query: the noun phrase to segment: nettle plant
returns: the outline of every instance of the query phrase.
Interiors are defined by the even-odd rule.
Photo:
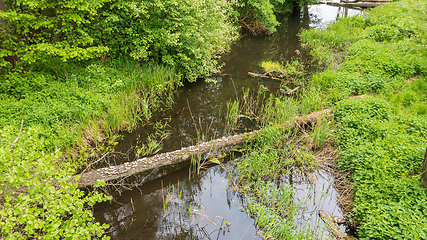
[[[108,225],[95,222],[90,208],[96,203],[110,199],[102,194],[97,192],[86,193],[78,189],[76,184],[67,183],[69,172],[72,167],[69,163],[63,162],[60,157],[61,153],[57,152],[52,154],[46,153],[45,145],[48,140],[42,137],[41,128],[32,128],[22,131],[18,140],[14,145],[13,142],[18,135],[18,131],[9,127],[0,130],[1,141],[0,152],[0,213],[2,217],[0,223],[0,238],[13,239],[80,239],[103,238],[102,234]],[[99,182],[98,186],[103,185]]]

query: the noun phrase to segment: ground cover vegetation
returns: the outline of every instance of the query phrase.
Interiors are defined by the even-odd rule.
[[[277,184],[281,180],[278,176],[289,176],[289,169],[300,171],[306,169],[311,171],[318,166],[317,152],[329,145],[337,149],[338,158],[336,165],[352,183],[352,211],[349,216],[350,223],[354,221],[359,239],[427,239],[427,189],[421,185],[420,177],[427,139],[427,54],[426,41],[427,37],[426,2],[417,0],[403,0],[370,10],[367,15],[342,18],[325,29],[303,30],[300,34],[303,46],[310,49],[314,64],[321,70],[306,80],[302,79],[297,82],[302,88],[298,96],[290,97],[280,92],[266,99],[262,97],[263,87],[258,93],[244,94],[241,100],[229,103],[229,124],[237,128],[239,117],[249,118],[265,128],[256,138],[248,141],[242,148],[246,155],[238,162],[239,191],[249,199],[246,209],[254,218],[265,236],[273,238],[309,236],[303,227],[299,233],[292,230],[292,221],[285,220],[298,212],[298,203],[291,201],[283,208],[282,202],[293,197],[291,185]],[[334,118],[324,118],[309,130],[304,141],[296,141],[305,134],[302,128],[292,129],[276,126],[297,115],[302,115],[334,106]],[[283,72],[294,70],[292,63],[262,63],[266,71],[279,69]],[[365,95],[365,98],[349,98],[355,95]],[[307,161],[297,162],[304,156],[309,156]]]
[[[305,46],[309,47],[318,64],[323,67],[324,71],[313,76],[309,87],[316,90],[322,95],[322,103],[323,107],[336,106],[334,114],[337,130],[334,134],[334,144],[339,150],[341,156],[337,163],[340,169],[350,173],[349,177],[353,184],[354,204],[352,216],[358,225],[357,232],[361,239],[427,239],[427,189],[421,185],[420,178],[427,137],[427,81],[426,77],[427,67],[427,52],[426,43],[427,35],[425,13],[427,6],[426,1],[403,0],[374,9],[364,16],[358,16],[341,19],[324,30],[313,29],[300,33]],[[362,99],[347,99],[351,95],[371,95]]]
[[[153,111],[162,107],[163,102],[171,102],[172,92],[184,79],[192,81],[217,71],[217,59],[238,36],[236,22],[244,16],[260,21],[263,31],[273,32],[277,22],[273,13],[286,12],[296,4],[303,4],[302,1],[287,2],[283,1],[188,1],[178,0],[156,1],[97,0],[93,1],[53,1],[1,0],[0,5],[0,153],[0,186],[1,239],[61,239],[76,239],[103,238],[102,233],[108,226],[94,223],[90,208],[96,203],[110,198],[96,192],[83,192],[66,180],[86,165],[89,158],[96,157],[97,152],[110,150],[115,143],[119,131],[131,131],[136,125],[149,120]]]

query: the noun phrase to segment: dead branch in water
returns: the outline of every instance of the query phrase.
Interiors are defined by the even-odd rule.
[[[249,72],[248,71],[248,76],[254,77],[258,77],[267,79],[280,81],[287,82],[293,82],[290,80],[277,78],[267,74],[268,75],[264,74],[260,74]]]
[[[335,2],[326,2],[328,6],[329,5],[342,7],[355,8],[370,8],[379,6],[387,4],[389,2],[372,2],[366,1],[368,2],[345,2],[341,3]]]
[[[340,231],[333,217],[329,217],[325,211],[321,210],[319,210],[319,215],[328,226],[335,238],[339,240],[352,240],[355,238],[348,236]]]

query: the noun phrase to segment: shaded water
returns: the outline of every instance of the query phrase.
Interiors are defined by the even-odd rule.
[[[226,164],[225,169],[215,165],[202,172],[200,176],[189,179],[189,170],[185,163],[179,166],[164,168],[155,173],[161,177],[145,183],[138,189],[123,192],[120,196],[115,196],[116,202],[99,204],[94,207],[94,213],[97,221],[110,224],[111,228],[109,235],[114,239],[197,239],[205,237],[212,239],[243,239],[262,238],[258,235],[253,219],[249,217],[243,209],[245,198],[228,191],[228,169],[232,168],[233,160]],[[322,5],[314,5],[303,9],[300,13],[281,19],[281,25],[275,34],[268,36],[245,36],[232,46],[231,52],[222,58],[225,65],[223,71],[228,76],[214,76],[211,82],[200,81],[196,83],[187,84],[178,90],[178,95],[174,100],[173,109],[154,118],[157,122],[167,117],[172,134],[164,143],[162,152],[170,151],[196,144],[203,133],[205,141],[227,135],[228,131],[225,126],[226,103],[232,100],[245,89],[258,89],[261,84],[274,93],[279,87],[280,83],[268,80],[247,77],[247,72],[261,72],[259,65],[262,61],[286,61],[298,57],[295,50],[302,52],[302,58],[306,59],[306,52],[300,48],[297,35],[300,30],[314,27],[322,28],[339,16],[359,14],[359,11]],[[302,224],[309,223],[318,228],[317,210],[321,209],[330,214],[341,215],[340,210],[336,205],[337,194],[332,185],[331,177],[325,172],[319,172],[316,183],[309,183],[295,180],[293,185],[296,190],[296,196],[306,202],[304,211],[300,216]],[[150,130],[150,126],[145,126],[132,133],[125,134],[124,140],[117,146],[117,150],[124,152],[132,146],[137,145],[136,140]],[[164,205],[165,201],[170,201],[165,209]],[[325,236],[321,231],[319,238]],[[195,224],[196,219],[199,224]]]

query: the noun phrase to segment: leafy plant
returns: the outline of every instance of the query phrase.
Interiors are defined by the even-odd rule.
[[[425,227],[427,223],[425,202],[427,191],[420,183],[421,166],[425,150],[425,144],[427,139],[425,111],[426,102],[425,79],[426,54],[425,41],[427,34],[425,29],[426,19],[422,13],[427,9],[425,2],[414,0],[404,0],[375,8],[366,16],[341,19],[324,30],[308,30],[301,33],[305,45],[311,47],[314,57],[327,66],[327,70],[314,76],[310,85],[320,90],[319,94],[325,96],[325,105],[335,105],[334,115],[338,128],[334,135],[335,145],[339,147],[341,158],[336,162],[342,170],[350,170],[351,174],[349,178],[353,181],[354,199],[353,217],[359,225],[358,230],[359,236],[364,239],[424,239],[427,235]],[[330,56],[337,53],[344,50],[345,60],[338,66]],[[366,94],[376,95],[360,99],[347,99],[349,95]]]
[[[102,236],[103,232],[108,226],[94,222],[90,207],[99,202],[111,199],[96,191],[88,193],[77,189],[77,185],[67,181],[69,174],[73,171],[73,167],[66,163],[62,163],[62,169],[57,166],[60,161],[61,152],[47,153],[43,151],[50,142],[43,135],[42,128],[25,128],[19,136],[18,142],[12,144],[18,131],[6,126],[0,132],[2,143],[0,149],[0,178],[1,190],[0,195],[2,199],[1,203],[0,212],[2,219],[0,223],[1,233],[1,238],[10,239],[25,239],[32,238],[55,239],[66,238],[70,239],[107,238]]]

